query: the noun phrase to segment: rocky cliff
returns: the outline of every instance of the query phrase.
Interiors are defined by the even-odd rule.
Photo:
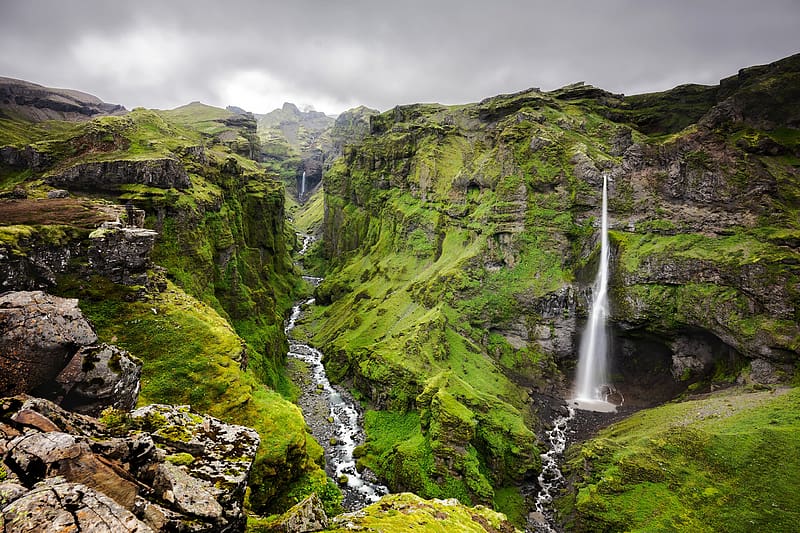
[[[5,115],[19,116],[33,121],[56,120],[85,121],[97,116],[125,114],[126,109],[120,105],[106,103],[94,96],[75,90],[48,88],[31,82],[4,77],[0,77],[0,111]]]
[[[327,355],[329,369],[340,380],[349,381],[376,407],[375,420],[394,421],[393,431],[378,423],[370,427],[362,461],[390,481],[393,488],[502,504],[504,488],[528,479],[537,468],[535,403],[528,393],[568,395],[579,333],[585,317],[596,260],[598,207],[603,173],[609,176],[613,284],[612,314],[614,382],[631,406],[666,400],[690,386],[695,390],[736,381],[787,382],[796,374],[800,334],[798,325],[797,172],[800,135],[796,129],[798,56],[766,66],[748,69],[714,87],[683,86],[669,92],[628,98],[579,83],[547,94],[533,89],[461,106],[405,105],[371,118],[371,135],[351,147],[325,177],[325,249],[332,266],[316,297],[324,305],[311,327]]]
[[[282,327],[283,316],[301,283],[288,255],[295,238],[285,225],[283,185],[252,160],[239,155],[255,128],[255,120],[232,112],[193,104],[163,113],[138,108],[124,116],[101,117],[78,124],[62,124],[55,132],[22,120],[0,130],[3,158],[0,167],[0,269],[4,291],[38,289],[79,300],[80,308],[92,324],[90,342],[74,343],[66,331],[58,342],[37,348],[55,362],[41,378],[49,381],[25,392],[46,393],[72,410],[91,397],[112,392],[118,408],[134,407],[117,388],[101,386],[96,374],[101,365],[132,375],[120,356],[105,345],[114,345],[141,362],[141,403],[189,404],[200,412],[255,428],[263,442],[255,453],[249,502],[253,510],[284,510],[295,502],[291,499],[317,490],[330,510],[336,506],[338,492],[319,466],[323,451],[307,433],[300,410],[284,398],[292,392],[282,369],[287,346]],[[61,386],[64,376],[82,376],[89,387]],[[16,337],[4,349],[4,357],[20,352]],[[242,527],[240,503],[237,518],[231,522],[233,531]],[[35,321],[26,319],[20,323],[24,335]],[[228,510],[229,502],[207,503]],[[36,353],[25,348],[30,364]],[[197,483],[192,482],[184,492],[191,493]]]

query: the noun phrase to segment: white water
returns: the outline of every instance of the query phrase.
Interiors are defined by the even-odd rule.
[[[306,173],[307,172],[303,171],[301,181],[300,199],[302,200],[305,195],[306,187]]]
[[[326,397],[329,408],[329,417],[333,420],[335,444],[320,442],[326,450],[326,457],[334,480],[338,481],[341,476],[347,476],[347,482],[339,485],[344,494],[343,506],[352,511],[378,500],[384,495],[389,493],[388,487],[368,481],[357,471],[353,451],[355,447],[363,441],[364,435],[360,425],[359,413],[352,399],[343,395],[333,387],[327,377],[320,351],[306,344],[298,342],[291,338],[291,333],[301,315],[303,307],[313,305],[315,299],[311,298],[294,306],[285,328],[285,332],[289,341],[289,351],[287,355],[305,362],[308,367],[313,387]],[[305,253],[313,240],[312,236],[304,235],[301,253]],[[311,284],[318,285],[323,278],[303,276]]]
[[[604,391],[608,390],[607,363],[607,343],[606,323],[609,308],[608,300],[609,259],[610,255],[608,235],[607,196],[607,176],[603,175],[600,263],[595,281],[589,319],[582,338],[580,347],[574,403],[583,409],[605,411],[614,410],[615,406],[606,402]]]
[[[568,407],[568,415],[556,418],[553,422],[553,428],[547,434],[550,449],[546,453],[541,454],[542,464],[542,470],[538,477],[540,489],[535,502],[535,508],[539,518],[533,526],[534,530],[540,533],[553,533],[557,531],[550,525],[553,519],[552,512],[549,508],[558,489],[562,486],[564,478],[559,466],[562,455],[566,446],[567,438],[566,432],[569,424],[576,412],[572,407]]]

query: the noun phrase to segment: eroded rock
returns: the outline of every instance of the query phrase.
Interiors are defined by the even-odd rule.
[[[114,504],[109,509],[123,509],[125,513],[114,512],[118,518],[131,516],[138,522],[156,531],[229,532],[244,530],[245,518],[242,508],[247,479],[259,442],[258,433],[248,428],[226,424],[214,418],[193,413],[186,407],[157,405],[137,410],[133,416],[122,411],[106,411],[103,418],[105,425],[90,417],[65,411],[47,400],[19,396],[0,400],[0,453],[3,459],[2,467],[15,481],[0,485],[0,504],[6,524],[19,524],[23,513],[33,509],[59,524],[83,505],[82,500],[88,493],[90,508],[97,500],[96,493]],[[65,500],[52,488],[61,484],[71,500]],[[101,531],[129,531],[115,526]],[[49,487],[50,492],[41,492],[41,487]]]
[[[144,285],[148,282],[147,270],[152,267],[151,254],[158,233],[152,230],[134,227],[124,227],[114,224],[105,224],[103,228],[96,230],[89,236],[90,242],[88,253],[90,266],[93,271],[102,275],[114,282],[129,285]]]
[[[65,393],[60,402],[63,406],[73,411],[96,416],[109,406],[126,411],[134,408],[139,395],[142,363],[128,352],[112,345],[102,344],[98,346],[82,347],[60,374],[54,380],[61,385]]]
[[[78,300],[55,297],[40,291],[20,291],[0,295],[0,367],[4,368],[0,376],[0,395],[4,396],[30,391],[54,379],[81,346],[92,345],[98,338],[78,307]]]
[[[90,162],[79,164],[72,167],[59,174],[48,177],[45,181],[49,185],[70,190],[91,190],[117,191],[122,184],[137,184],[166,189],[172,188],[186,189],[192,186],[189,177],[182,163],[177,158],[162,158],[146,160],[125,160]]]
[[[151,533],[153,530],[135,517],[133,513],[119,505],[109,497],[80,483],[71,483],[59,478],[47,480],[2,508],[2,516],[5,522],[5,533],[25,533],[33,531],[120,532]]]

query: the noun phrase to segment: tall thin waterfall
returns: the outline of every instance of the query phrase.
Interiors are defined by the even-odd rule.
[[[301,185],[300,196],[301,200],[304,197],[306,188],[306,173],[307,172],[303,171],[301,181]]]
[[[606,320],[609,312],[608,295],[609,262],[610,254],[608,238],[607,195],[607,176],[603,175],[600,264],[593,288],[593,295],[589,319],[582,337],[580,348],[575,393],[575,399],[581,407],[588,405],[590,409],[600,407],[611,406],[605,402],[606,398],[603,390],[608,383],[607,368],[607,343]]]

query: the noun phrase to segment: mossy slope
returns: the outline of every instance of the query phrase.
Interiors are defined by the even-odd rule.
[[[536,470],[538,460],[528,390],[566,392],[567,377],[574,367],[577,340],[596,263],[596,228],[603,174],[610,176],[610,214],[614,230],[612,322],[635,358],[642,337],[661,346],[660,379],[671,381],[672,356],[686,357],[676,339],[710,338],[744,360],[762,358],[779,369],[778,379],[790,379],[798,353],[798,253],[796,248],[798,136],[792,80],[798,73],[796,58],[749,71],[717,88],[683,87],[670,92],[629,99],[578,83],[547,94],[533,89],[462,106],[404,105],[370,119],[370,136],[348,148],[325,177],[324,248],[330,267],[316,293],[319,310],[306,326],[325,353],[332,378],[351,383],[378,412],[368,415],[368,439],[362,460],[396,487],[431,495],[452,495],[467,501],[492,501],[494,489],[516,483]],[[758,88],[768,88],[774,99],[753,100]],[[681,385],[709,377],[701,371]],[[683,101],[690,111],[675,110],[674,101]],[[726,370],[734,380],[740,366]]]
[[[800,389],[779,389],[756,392],[731,390],[704,398],[667,405],[636,414],[601,431],[598,436],[568,451],[566,469],[574,489],[557,504],[570,531],[793,531],[800,518],[800,494],[797,490],[797,479],[800,474]]]
[[[84,218],[64,221],[58,232],[38,219],[29,221],[35,226],[7,226],[0,234],[15,254],[35,254],[64,243],[77,245],[70,256],[71,266],[57,281],[54,291],[78,297],[104,340],[124,346],[145,361],[142,402],[186,403],[224,419],[255,427],[263,438],[252,480],[251,503],[258,511],[281,510],[314,489],[326,495],[326,503],[335,508],[337,490],[332,488],[318,464],[323,452],[308,434],[300,410],[286,399],[293,392],[283,373],[286,343],[282,328],[283,317],[301,282],[288,254],[295,237],[284,224],[284,187],[254,161],[242,156],[234,134],[246,138],[256,127],[233,113],[195,103],[169,112],[138,109],[122,117],[101,117],[82,124],[58,127],[45,123],[32,127],[28,136],[17,135],[11,154],[36,151],[39,164],[15,159],[14,165],[29,164],[27,175],[6,184],[8,188],[19,185],[32,197],[43,195],[47,188],[40,179],[77,165],[100,161],[114,163],[169,158],[188,175],[191,186],[182,190],[150,187],[147,183],[130,183],[103,192],[101,198],[89,191],[74,190],[71,194],[101,214],[113,203],[131,202],[147,213],[145,225],[160,231],[152,259],[166,270],[170,288],[162,294],[152,290],[143,302],[144,287],[119,288],[98,277],[83,277],[87,264],[84,228]],[[19,176],[13,166],[1,169],[9,175]],[[116,214],[126,211],[117,205]]]

